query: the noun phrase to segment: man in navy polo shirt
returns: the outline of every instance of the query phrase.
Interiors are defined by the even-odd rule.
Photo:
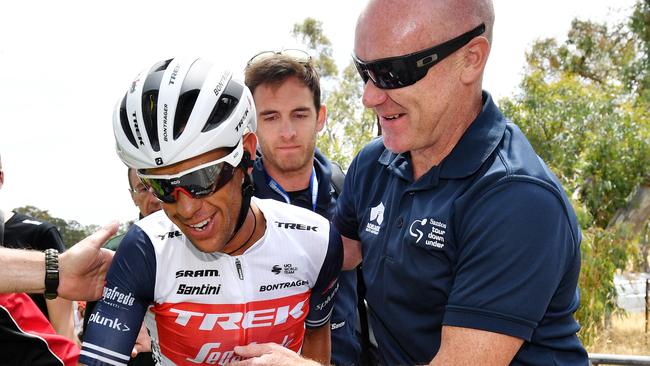
[[[384,135],[361,150],[350,166],[333,221],[344,238],[346,268],[362,263],[371,324],[385,365],[588,365],[588,356],[576,335],[579,326],[572,316],[579,304],[577,285],[580,267],[580,231],[572,208],[558,180],[538,157],[520,130],[502,115],[489,94],[482,90],[482,78],[490,49],[494,19],[492,2],[488,0],[371,0],[357,22],[354,61],[365,85],[362,103],[376,112]],[[260,345],[235,351],[279,365],[278,360],[309,363],[271,345]]]
[[[334,221],[345,239],[347,266],[362,261],[371,321],[385,364],[500,365],[588,365],[587,355],[575,333],[580,329],[572,315],[579,306],[580,231],[572,208],[558,180],[536,154],[520,130],[500,113],[489,94],[482,90],[482,75],[489,55],[494,19],[491,0],[371,0],[357,22],[354,59],[365,84],[363,104],[377,113],[384,137],[367,145],[352,162]]]
[[[326,118],[326,107],[321,104],[319,77],[307,54],[297,49],[279,52],[269,51],[258,54],[247,64],[245,82],[253,94],[257,112],[258,128],[256,132],[259,139],[262,156],[256,159],[253,172],[256,197],[274,199],[305,208],[330,219],[335,209],[337,194],[332,185],[332,168],[337,169],[315,146],[317,134],[323,128]],[[356,271],[341,271],[331,321],[332,364],[343,366],[359,365],[361,346],[355,330],[356,318]]]

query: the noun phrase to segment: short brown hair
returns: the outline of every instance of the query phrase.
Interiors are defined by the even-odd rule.
[[[304,83],[312,92],[315,109],[318,113],[321,105],[321,94],[319,78],[319,74],[311,62],[300,62],[290,57],[281,54],[277,54],[249,64],[245,70],[245,83],[252,93],[260,84],[266,84],[279,85],[290,77],[294,76]]]

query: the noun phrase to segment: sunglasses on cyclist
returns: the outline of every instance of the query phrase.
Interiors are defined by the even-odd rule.
[[[285,49],[281,51],[264,51],[257,54],[250,59],[247,64],[248,65],[262,61],[268,59],[277,55],[285,56],[290,58],[300,63],[305,64],[309,63],[312,57],[306,52],[302,50],[298,49]]]
[[[152,175],[142,174],[139,170],[138,175],[142,182],[154,195],[158,199],[166,203],[175,203],[178,198],[178,192],[181,191],[196,199],[202,198],[211,195],[224,186],[234,177],[235,169],[240,163],[243,155],[243,144],[241,139],[237,146],[227,155],[221,158],[172,175]]]
[[[485,32],[485,25],[483,22],[481,25],[455,38],[430,48],[406,55],[392,57],[366,62],[359,59],[354,55],[352,56],[356,67],[365,84],[370,79],[379,89],[393,89],[405,87],[413,84],[425,77],[429,69],[470,42],[469,41]]]

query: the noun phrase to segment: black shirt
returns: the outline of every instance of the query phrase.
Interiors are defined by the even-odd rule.
[[[42,251],[52,248],[62,252],[66,249],[64,243],[58,230],[53,224],[19,213],[14,212],[14,214],[5,224],[4,241],[3,245],[8,248],[27,249]],[[30,296],[45,316],[49,318],[45,299],[42,294],[30,294]]]

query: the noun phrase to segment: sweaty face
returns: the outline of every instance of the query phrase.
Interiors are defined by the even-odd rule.
[[[233,178],[224,186],[211,195],[204,198],[196,199],[183,192],[177,192],[177,199],[175,203],[162,203],[162,207],[166,214],[179,228],[192,243],[195,247],[203,252],[211,252],[222,251],[233,234],[236,224],[242,199],[241,194],[241,188],[243,177],[242,170],[238,168]],[[216,160],[228,154],[225,149],[218,149],[181,162],[171,166],[147,170],[146,174],[159,175],[172,175],[192,168],[202,164]]]
[[[278,84],[262,84],[256,87],[253,95],[258,116],[258,124],[256,133],[259,139],[265,167],[272,175],[296,172],[309,167],[313,157],[317,133],[323,128],[325,117],[324,106],[319,112],[315,109],[312,92],[306,85],[293,76]]]
[[[131,195],[134,203],[138,208],[143,218],[161,209],[161,202],[149,191],[145,187],[137,176],[135,170],[131,169],[129,172],[129,179],[132,190]]]
[[[379,89],[369,80],[364,87],[363,104],[375,111],[379,118],[385,146],[393,152],[402,152],[420,150],[433,148],[449,128],[454,128],[452,121],[447,116],[453,114],[453,102],[455,98],[463,98],[455,92],[454,54],[430,69],[425,77],[414,84],[403,88],[386,90]],[[381,5],[369,7],[359,20],[355,35],[355,56],[365,62],[390,57],[404,55],[430,47],[448,39],[441,25],[438,30],[426,16],[437,13],[431,10],[425,11],[416,6],[405,6],[406,3],[384,1]]]

